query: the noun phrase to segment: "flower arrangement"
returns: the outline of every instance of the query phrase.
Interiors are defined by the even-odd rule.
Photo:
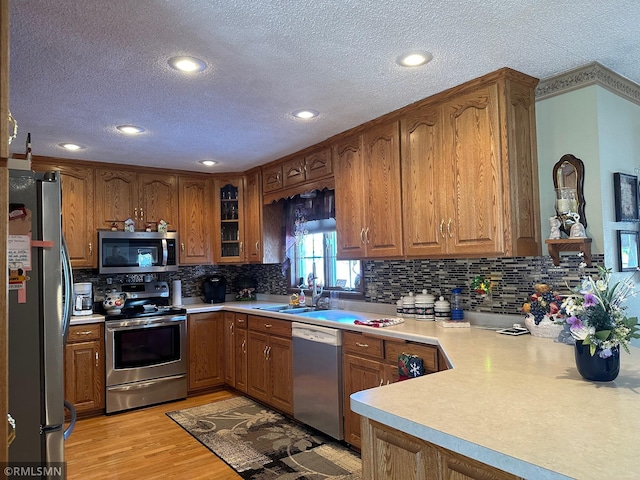
[[[622,346],[629,354],[628,346],[632,338],[639,338],[637,317],[627,317],[625,313],[626,307],[621,304],[629,297],[635,295],[633,282],[631,277],[610,287],[610,280],[611,270],[604,267],[598,267],[598,277],[584,276],[580,286],[574,290],[574,294],[567,296],[560,306],[560,314],[562,318],[558,323],[566,323],[570,325],[570,331],[573,337],[584,345],[588,345],[592,356],[598,351],[598,355],[602,358],[606,358],[612,355],[612,349]]]
[[[242,288],[235,297],[237,301],[245,301],[254,300],[255,298],[255,288]]]
[[[475,291],[476,294],[481,295],[487,295],[491,293],[492,283],[490,280],[480,275],[474,277],[471,283],[471,290]]]
[[[543,320],[545,316],[554,316],[559,313],[562,302],[562,297],[556,293],[551,291],[551,288],[546,284],[536,284],[534,287],[535,292],[529,296],[530,301],[523,304],[522,310],[527,314],[531,314],[533,316],[536,326]]]

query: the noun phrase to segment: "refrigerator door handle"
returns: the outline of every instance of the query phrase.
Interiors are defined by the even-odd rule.
[[[76,411],[74,407],[70,402],[65,399],[64,401],[64,405],[67,410],[69,410],[71,417],[69,426],[64,430],[63,437],[65,441],[71,434],[74,429],[76,422],[77,416]]]
[[[8,447],[12,443],[16,436],[16,423],[14,418],[8,413],[7,414],[7,420],[9,429],[8,434],[7,443]]]
[[[72,312],[72,294],[73,276],[69,254],[64,237],[62,237],[61,248],[61,252],[63,276],[64,300],[62,325],[63,329],[63,342],[66,344],[69,328],[70,320]]]

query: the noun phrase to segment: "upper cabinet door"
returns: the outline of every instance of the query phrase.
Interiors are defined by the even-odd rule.
[[[262,263],[263,259],[262,220],[262,200],[260,171],[257,170],[252,173],[247,175],[245,196],[246,200],[244,210],[245,222],[244,220],[246,248],[245,248],[247,261],[254,263]]]
[[[364,223],[365,203],[363,181],[363,152],[361,136],[353,136],[338,142],[334,145],[335,175],[336,226],[337,230],[337,256],[342,259],[365,258],[365,241],[364,237],[365,229]]]
[[[460,95],[445,104],[446,129],[445,158],[450,170],[442,176],[453,180],[445,203],[448,209],[446,220],[446,233],[450,245],[449,252],[474,255],[499,254],[504,252],[505,233],[502,164],[502,148],[500,130],[498,102],[498,87],[494,84],[478,88],[470,93]]]
[[[305,159],[302,157],[297,157],[283,163],[282,167],[283,175],[283,180],[282,185],[285,187],[295,185],[302,183],[306,180],[305,171]]]
[[[179,177],[179,203],[180,207],[179,224],[179,240],[180,244],[179,255],[179,261],[180,265],[193,264],[210,264],[212,260],[211,249],[211,237],[212,233],[211,224],[211,192],[209,179],[200,177]]]
[[[442,156],[443,127],[442,108],[438,105],[420,109],[409,114],[402,120],[402,181],[404,230],[404,251],[406,255],[417,256],[431,256],[446,253],[445,222],[446,209],[444,192],[447,184],[442,175]]]
[[[96,189],[95,187],[96,198],[95,210],[96,214],[96,229],[110,229],[112,222],[118,222],[117,226],[119,230],[123,230],[123,222],[129,218],[136,220],[135,215],[138,202],[137,177],[136,173],[122,170],[110,169],[96,169]]]
[[[168,230],[176,230],[178,227],[178,185],[176,175],[162,174],[141,173],[138,178],[139,186],[139,200],[138,204],[134,209],[134,213],[137,206],[137,228],[142,230],[146,227],[147,223],[151,223],[152,230],[157,230],[157,222],[164,220],[168,225]]]
[[[281,189],[283,186],[283,168],[281,164],[278,165],[267,167],[262,170],[263,176],[263,193],[269,193],[269,192]]]
[[[97,241],[96,228],[94,224],[94,169],[90,167],[53,163],[34,162],[33,169],[39,171],[59,170],[61,174],[62,196],[62,230],[69,253],[72,268],[97,268]]]
[[[332,166],[332,153],[331,148],[327,147],[305,156],[305,176],[307,181],[312,180],[330,175],[333,171]]]
[[[227,179],[215,179],[214,184],[214,217],[216,226],[213,232],[214,242],[214,263],[241,263],[245,261],[244,217],[244,177],[238,177]]]
[[[364,238],[366,245],[367,257],[373,258],[402,256],[403,251],[401,193],[399,121],[393,121],[373,128],[364,133],[364,159],[363,172],[365,180],[365,201],[366,209]]]

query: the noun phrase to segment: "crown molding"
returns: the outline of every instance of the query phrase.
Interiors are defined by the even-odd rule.
[[[540,81],[535,91],[536,101],[548,98],[557,95],[588,86],[597,85],[602,87],[634,103],[640,105],[640,85],[639,85],[620,75],[597,62],[593,62],[583,66]]]

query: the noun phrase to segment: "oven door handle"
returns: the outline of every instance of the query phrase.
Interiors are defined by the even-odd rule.
[[[107,331],[112,332],[132,330],[135,330],[143,328],[154,328],[166,326],[176,326],[180,324],[180,322],[185,322],[185,319],[175,320],[168,320],[164,319],[162,320],[156,320],[146,321],[138,323],[130,323],[123,325],[107,325]]]
[[[178,380],[186,377],[186,375],[184,374],[165,377],[159,379],[127,385],[108,387],[106,388],[110,391],[127,391],[136,390],[149,387],[163,382],[174,380]]]

